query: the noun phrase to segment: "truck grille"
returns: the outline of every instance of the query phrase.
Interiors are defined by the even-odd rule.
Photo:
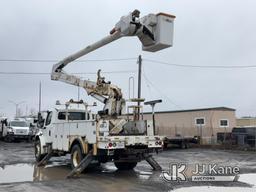
[[[28,134],[27,130],[21,129],[16,129],[15,134],[20,135],[27,135]]]

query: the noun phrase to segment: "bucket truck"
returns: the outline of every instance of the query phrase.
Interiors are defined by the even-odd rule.
[[[141,18],[139,10],[135,10],[122,18],[117,22],[115,26],[106,37],[65,58],[53,66],[51,76],[52,80],[59,81],[84,88],[89,95],[104,104],[103,110],[99,111],[98,114],[92,114],[88,108],[88,104],[82,101],[68,101],[63,109],[55,107],[47,112],[46,120],[41,123],[42,128],[36,137],[35,150],[36,160],[41,164],[47,161],[52,155],[60,155],[71,154],[71,164],[73,171],[71,175],[75,172],[80,172],[87,167],[92,160],[96,160],[102,163],[113,161],[118,169],[133,169],[140,160],[147,160],[152,167],[159,170],[160,166],[154,160],[150,154],[161,149],[163,144],[163,136],[155,135],[152,121],[138,118],[125,118],[126,102],[120,88],[107,81],[101,75],[99,70],[97,76],[97,81],[84,80],[63,70],[67,65],[79,58],[108,44],[123,37],[130,37],[137,36],[142,44],[142,50],[152,52],[156,52],[171,46],[173,42],[173,27],[175,16],[164,13],[153,14],[149,14]],[[75,109],[72,105],[76,106],[78,105],[84,105],[84,110],[79,109]],[[135,114],[138,110],[141,106],[133,106]],[[142,98],[132,99],[137,102],[142,102]],[[138,114],[133,117],[140,117]]]

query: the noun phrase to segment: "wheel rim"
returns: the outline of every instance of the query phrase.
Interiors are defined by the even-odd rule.
[[[79,156],[78,151],[74,151],[72,160],[73,162],[74,167],[77,167],[81,160]]]

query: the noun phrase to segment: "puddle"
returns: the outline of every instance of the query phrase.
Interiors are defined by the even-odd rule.
[[[8,165],[0,168],[0,183],[18,182],[28,181],[32,181],[33,180],[33,176],[34,168],[33,164],[17,164],[15,165]]]
[[[25,182],[57,180],[61,180],[65,179],[68,174],[71,170],[67,164],[54,162],[44,167],[38,167],[32,164],[25,164],[7,165],[3,167],[0,167],[0,183],[6,183]],[[137,169],[133,171],[125,172],[118,171],[112,164],[107,164],[97,169],[93,169],[86,174],[80,176],[87,181],[100,182],[101,187],[108,188],[110,182],[118,180],[113,187],[122,187],[131,185],[131,183],[138,184],[148,181],[155,185],[164,185],[164,183],[159,182],[159,174],[148,171],[144,171]],[[240,191],[247,192],[256,191],[256,174],[241,174],[238,180],[240,182],[252,185],[252,188],[246,187],[242,187],[241,185],[227,186],[223,183],[224,186],[196,186],[179,188],[174,190],[176,192],[186,192],[211,191],[215,192],[224,191],[233,192]],[[192,183],[192,185],[197,185],[196,183]]]
[[[70,167],[66,165],[59,165],[55,166],[51,165],[44,167],[37,167],[36,165],[30,164],[17,164],[13,165],[7,165],[3,167],[0,168],[0,183],[9,183],[20,182],[35,181],[39,181],[56,180],[65,179],[66,175],[70,172]]]

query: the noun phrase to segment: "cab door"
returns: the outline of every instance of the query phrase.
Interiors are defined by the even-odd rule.
[[[47,113],[47,116],[45,122],[44,131],[44,135],[46,139],[46,143],[52,143],[52,146],[54,150],[56,147],[55,137],[56,129],[54,125],[53,124],[52,117],[53,119],[53,112],[51,111]]]
[[[69,128],[70,124],[68,120],[68,112],[66,111],[60,111],[58,114],[57,119],[58,119],[57,123],[58,121],[56,128],[57,126],[57,133],[58,131],[57,138],[57,146],[58,150],[64,151],[68,151],[69,149],[69,135],[70,133]]]

